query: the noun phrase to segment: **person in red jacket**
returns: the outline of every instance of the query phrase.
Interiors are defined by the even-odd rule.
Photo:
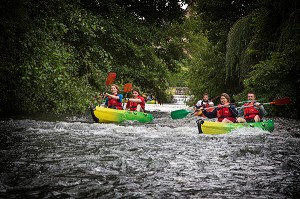
[[[133,88],[132,91],[132,98],[128,98],[126,99],[127,103],[126,105],[126,109],[132,111],[144,112],[145,110],[145,101],[144,97],[140,96],[140,92],[138,88]]]
[[[113,94],[106,93],[104,96],[106,97],[105,104],[106,107],[120,110],[124,109],[122,107],[122,101],[123,95],[119,93],[120,89],[119,88],[116,84],[112,84],[111,87],[111,93]]]
[[[220,96],[220,104],[211,112],[209,112],[201,107],[200,110],[203,110],[203,114],[207,117],[209,118],[213,118],[217,117],[217,122],[230,123],[237,122],[236,118],[238,113],[234,105],[230,103],[230,98],[228,94],[224,93],[223,92]]]
[[[257,102],[255,94],[252,92],[248,92],[247,96],[248,100],[248,102],[243,105],[239,110],[238,112],[238,116],[237,120],[239,123],[252,122],[260,122],[261,120],[267,113],[264,108],[264,107],[261,103]]]

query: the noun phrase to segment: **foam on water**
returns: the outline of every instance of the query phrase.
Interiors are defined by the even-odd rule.
[[[199,118],[189,115],[185,118],[177,120],[170,119],[170,111],[190,108],[180,105],[167,105],[147,104],[145,108],[156,116],[153,123],[142,124],[137,122],[127,122],[120,124],[107,124],[93,123],[91,117],[83,118],[71,117],[66,121],[50,121],[27,119],[0,121],[1,128],[0,139],[0,198],[295,198],[299,196],[300,178],[300,145],[299,138],[293,136],[298,130],[297,122],[291,122],[286,119],[274,119],[278,123],[274,132],[268,133],[260,129],[252,128],[242,128],[225,135],[199,135],[195,121]]]

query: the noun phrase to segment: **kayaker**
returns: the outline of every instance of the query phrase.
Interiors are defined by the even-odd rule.
[[[238,112],[235,107],[235,105],[230,103],[230,98],[228,94],[226,93],[222,93],[220,96],[220,104],[211,112],[209,112],[202,107],[200,108],[205,116],[209,118],[213,118],[217,117],[217,121],[215,122],[232,123],[237,122],[236,119]]]
[[[252,122],[260,122],[262,119],[267,113],[263,105],[256,100],[256,95],[253,93],[255,92],[248,92],[247,96],[248,102],[246,102],[243,106],[239,108],[238,112],[238,116],[237,120],[239,123]]]
[[[200,109],[201,107],[206,108],[214,106],[214,103],[213,102],[209,100],[209,96],[208,93],[204,93],[202,99],[198,101],[194,107],[193,106],[194,110],[194,115],[197,116],[203,116],[202,111]],[[210,112],[213,111],[213,108],[209,110]]]
[[[145,110],[145,101],[144,97],[140,96],[140,92],[138,88],[133,88],[132,91],[132,98],[127,98],[126,101],[127,101],[126,108],[127,109],[131,111],[133,111],[144,112]]]
[[[106,107],[114,109],[122,110],[122,102],[123,96],[120,92],[119,86],[115,84],[112,84],[111,87],[111,92],[112,94],[107,93],[106,92],[104,96],[106,97],[105,104]]]

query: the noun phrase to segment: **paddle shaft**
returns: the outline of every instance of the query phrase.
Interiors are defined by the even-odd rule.
[[[276,105],[286,105],[284,104],[277,104],[275,103],[270,102],[266,103],[260,103],[260,105],[271,105],[269,104]],[[255,106],[257,105],[248,105],[250,106],[246,106],[238,107],[239,108],[246,108]]]
[[[268,104],[275,105],[286,105],[291,103],[291,99],[287,97],[284,98],[275,100],[271,102],[265,103],[260,103],[260,105],[270,105]],[[243,108],[251,107],[255,105],[250,105],[248,106],[243,106]]]
[[[235,103],[240,104],[250,102],[259,101],[263,101],[266,99],[264,98],[260,98],[262,99],[254,100],[249,100],[238,102]]]
[[[208,110],[213,108],[224,107],[228,106],[228,108],[230,104],[226,104],[228,105],[218,105],[210,107],[204,108],[201,110]],[[232,104],[232,103],[231,102],[231,104]]]
[[[126,83],[124,86],[124,93],[126,93],[125,96],[124,100],[125,99],[127,98],[127,94],[131,91],[132,87],[132,83]],[[122,106],[124,110],[124,103],[122,103]]]

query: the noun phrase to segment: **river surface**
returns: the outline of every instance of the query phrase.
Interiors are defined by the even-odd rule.
[[[187,107],[165,104],[167,105],[147,105],[146,109],[152,113],[155,118],[153,123],[143,124],[135,122],[127,122],[120,124],[104,124],[94,123],[89,113],[83,116],[62,116],[38,115],[4,118],[0,120],[0,198],[273,198],[300,198],[300,121],[283,118],[273,118],[275,122],[275,130],[271,133],[256,129],[240,129],[229,134],[221,135],[207,135],[199,134],[196,125],[196,117],[188,115],[185,119],[171,120],[170,111]]]

